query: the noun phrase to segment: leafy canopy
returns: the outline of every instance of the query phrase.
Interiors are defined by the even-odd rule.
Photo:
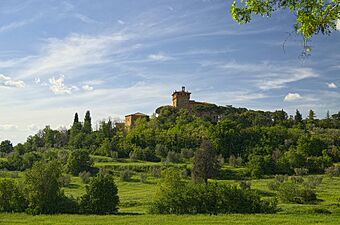
[[[249,23],[252,19],[252,15],[260,15],[264,17],[270,17],[274,11],[281,10],[289,10],[296,18],[296,22],[293,27],[297,34],[302,34],[305,42],[314,35],[319,33],[328,34],[336,30],[337,22],[340,18],[340,0],[234,0],[230,11],[234,20],[240,24]]]

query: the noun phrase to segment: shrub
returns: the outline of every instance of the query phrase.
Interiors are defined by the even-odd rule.
[[[122,181],[126,181],[126,182],[131,180],[131,178],[133,174],[133,172],[131,171],[126,169],[126,170],[121,171],[120,174],[120,180]]]
[[[297,176],[301,176],[309,174],[308,173],[308,169],[304,168],[294,168],[294,171]]]
[[[328,167],[325,171],[326,174],[331,177],[336,176],[340,176],[340,166],[331,166],[333,167]]]
[[[318,177],[314,178],[308,178],[308,181],[306,181],[300,176],[295,176],[291,177],[291,182],[284,180],[283,182],[279,182],[278,180],[273,181],[268,184],[269,189],[274,190],[278,192],[278,196],[283,202],[290,203],[298,203],[300,204],[313,202],[318,199],[317,198],[316,191],[314,190],[316,186],[320,184],[322,180]]]
[[[169,151],[166,158],[166,162],[177,163],[183,162],[182,161],[182,159],[181,154],[177,153],[173,151]]]
[[[87,171],[82,171],[84,172],[79,173],[79,176],[81,180],[84,184],[88,184],[90,180],[91,173]]]
[[[152,176],[156,178],[162,177],[161,176],[161,171],[162,171],[161,167],[157,167],[153,166],[151,168],[150,166],[150,171]]]
[[[150,213],[165,214],[191,214],[206,213],[210,214],[227,213],[272,213],[276,211],[276,206],[277,204],[275,200],[270,202],[268,201],[261,200],[260,195],[251,190],[246,190],[238,189],[237,187],[224,184],[213,183],[201,184],[188,183],[181,180],[179,172],[173,169],[169,169],[165,171],[165,178],[161,184],[156,194],[156,198],[152,203],[150,209]]]
[[[187,160],[193,157],[194,155],[194,151],[191,149],[190,149],[185,148],[181,149],[181,154],[182,158],[187,159]]]
[[[100,173],[90,181],[90,185],[86,187],[86,193],[81,197],[80,208],[80,212],[87,214],[111,214],[117,212],[118,208],[119,198],[117,194],[118,190],[112,176],[107,174],[100,174]]]
[[[152,148],[146,147],[148,148],[143,149],[137,146],[134,146],[134,150],[131,152],[130,153],[130,158],[134,160],[139,160],[155,162],[159,162],[160,160],[151,149]]]
[[[250,190],[251,188],[251,183],[247,181],[243,180],[241,181],[240,181],[239,185],[242,190]]]
[[[21,212],[25,211],[28,205],[27,201],[22,192],[17,185],[14,180],[8,179],[2,179],[4,180],[0,180],[0,211],[3,212]]]
[[[233,166],[234,167],[238,167],[242,165],[243,161],[243,160],[240,156],[238,157],[233,156],[235,155],[231,155],[229,158],[229,165]]]

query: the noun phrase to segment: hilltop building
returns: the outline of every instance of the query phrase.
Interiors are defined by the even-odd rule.
[[[131,127],[135,126],[136,121],[139,119],[140,119],[144,118],[149,119],[149,116],[145,114],[138,112],[133,114],[127,115],[125,117],[125,127]]]
[[[201,117],[207,117],[213,122],[217,122],[219,117],[218,113],[216,111],[217,106],[214,104],[209,103],[205,102],[198,102],[190,99],[191,92],[187,91],[186,91],[184,86],[182,86],[182,90],[180,91],[174,91],[172,95],[172,106],[178,108],[182,109],[186,109],[190,112],[194,113],[196,116]]]

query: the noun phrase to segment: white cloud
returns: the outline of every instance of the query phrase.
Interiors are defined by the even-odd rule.
[[[258,84],[259,88],[265,90],[280,88],[286,87],[284,86],[289,83],[299,81],[308,78],[313,78],[318,77],[318,75],[313,69],[309,68],[292,68],[294,69],[289,69],[285,72],[276,72],[265,75],[261,75],[258,77],[262,79],[258,82]]]
[[[148,57],[148,59],[155,61],[165,61],[170,60],[173,58],[171,57],[170,57],[162,53],[157,53],[159,54],[150,54]]]
[[[328,88],[334,89],[338,87],[337,86],[334,82],[330,83],[327,83]]]
[[[0,86],[10,87],[21,88],[25,87],[25,85],[24,81],[20,80],[15,80],[2,74],[0,74]]]
[[[45,76],[49,74],[64,72],[70,70],[93,65],[105,63],[109,62],[107,56],[113,53],[115,49],[117,52],[122,50],[117,44],[128,39],[127,35],[113,33],[109,35],[102,35],[94,36],[78,35],[74,34],[64,39],[59,39],[51,38],[47,40],[47,44],[42,48],[40,54],[37,56],[33,57],[20,68],[17,72],[21,77],[40,76]]]
[[[9,130],[17,130],[18,128],[18,126],[17,125],[9,124],[5,124],[1,125],[0,123],[0,130],[4,130],[8,131]]]
[[[82,88],[83,90],[88,91],[92,91],[94,88],[92,86],[88,85],[83,85]]]
[[[72,94],[72,90],[77,88],[75,86],[73,87],[69,87],[64,84],[64,77],[63,75],[59,75],[61,76],[57,79],[54,77],[50,78],[49,81],[50,85],[50,89],[54,94],[59,95],[68,94]]]
[[[302,96],[300,94],[296,93],[289,93],[285,96],[284,101],[290,102],[293,101],[296,101],[302,99]]]

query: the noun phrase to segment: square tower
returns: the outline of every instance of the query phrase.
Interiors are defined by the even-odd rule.
[[[174,91],[172,95],[172,103],[173,107],[182,108],[186,108],[187,110],[190,106],[190,95],[191,93],[186,91],[184,86],[182,86],[182,90],[180,91]]]

